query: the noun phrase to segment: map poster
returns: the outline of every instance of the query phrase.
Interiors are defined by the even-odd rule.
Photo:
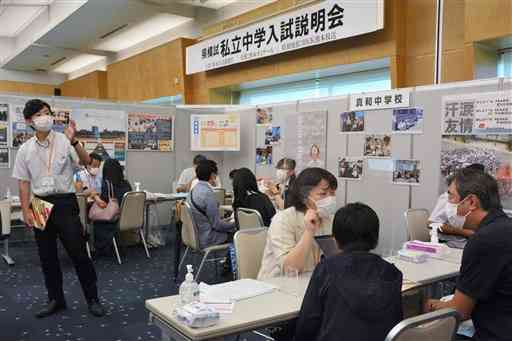
[[[174,150],[174,117],[169,115],[142,113],[128,113],[128,150],[170,152]]]
[[[114,158],[120,161],[121,165],[125,165],[126,155],[126,113],[122,111],[117,111],[94,109],[80,109],[73,111],[72,118],[75,120],[77,129],[77,137],[84,145],[87,152],[95,152],[101,155],[105,158]]]
[[[240,151],[240,116],[237,114],[220,114],[218,115],[191,115],[191,151]]]

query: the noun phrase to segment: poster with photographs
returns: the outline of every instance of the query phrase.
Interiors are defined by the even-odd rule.
[[[13,148],[17,148],[26,141],[30,139],[36,133],[31,127],[26,124],[23,114],[24,107],[11,105],[10,108],[9,114],[11,129],[11,139]]]
[[[387,134],[372,134],[370,135],[366,135],[365,139],[364,150],[364,156],[368,157],[383,158],[387,158],[391,157],[391,135]]]
[[[273,120],[273,111],[271,107],[263,108],[258,108],[260,107],[256,108],[256,123],[259,125],[267,125],[272,124]]]
[[[83,143],[87,152],[95,152],[103,156],[104,159],[109,158],[117,159],[124,167],[126,158],[126,114],[122,111],[115,111],[92,109],[78,109],[73,112],[72,118],[76,121],[77,133],[76,137]]]
[[[0,103],[0,147],[6,147],[8,146],[9,134],[9,105],[5,103]]]
[[[327,122],[327,111],[313,111],[311,112],[304,112],[288,116],[286,122],[286,138],[284,141],[284,155],[296,161],[296,173],[300,173],[303,169],[315,167],[325,168],[326,152]]]
[[[418,134],[423,133],[423,108],[406,108],[404,109],[394,109],[393,112],[392,130],[394,133],[409,134]]]
[[[273,147],[271,146],[265,146],[267,147],[260,148],[256,148],[256,166],[271,166],[273,157],[272,153],[273,151]]]
[[[421,172],[420,161],[416,160],[393,160],[393,176],[392,180],[394,184],[407,185],[419,185],[421,182]]]
[[[174,117],[169,115],[152,114],[144,113],[128,113],[128,150],[148,151],[171,152],[174,148]]]
[[[10,168],[10,156],[9,149],[7,148],[0,148],[0,168]]]
[[[493,92],[472,94],[444,96],[442,103],[442,134],[447,135],[500,134],[512,134],[512,91],[502,91],[500,92]]]
[[[56,108],[58,109],[54,109],[54,123],[53,130],[59,132],[63,133],[65,129],[69,124],[70,117],[72,116],[71,111],[72,110],[68,109]]]
[[[363,176],[363,169],[364,161],[362,157],[358,158],[352,157],[339,157],[338,160],[338,177],[347,180],[361,180]]]
[[[340,132],[345,133],[364,132],[365,128],[365,111],[351,111],[349,112],[345,112],[340,114]]]
[[[508,210],[512,210],[512,135],[444,135],[442,139],[441,152],[441,174],[439,188],[440,193],[445,192],[447,187],[446,182],[447,177],[453,174],[460,169],[475,163],[482,164],[487,172],[495,177],[498,183],[501,201],[504,208]]]

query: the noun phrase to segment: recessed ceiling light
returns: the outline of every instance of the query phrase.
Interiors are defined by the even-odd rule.
[[[60,64],[52,70],[53,72],[60,73],[68,74],[81,69],[87,66],[98,62],[106,59],[106,57],[97,55],[87,54],[80,54]]]
[[[106,51],[118,52],[131,47],[146,40],[170,30],[193,19],[166,13],[160,13],[141,22],[128,27],[124,29],[93,46],[94,49]]]

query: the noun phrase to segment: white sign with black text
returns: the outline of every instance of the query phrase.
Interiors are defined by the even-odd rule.
[[[382,29],[384,25],[384,0],[367,0],[363,1],[343,0],[326,0],[320,3],[293,11],[229,32],[207,39],[187,48],[186,53],[186,71],[187,75],[210,70],[251,60],[257,59],[345,38],[364,34]]]
[[[408,107],[410,100],[410,89],[398,89],[394,90],[368,93],[351,94],[350,99],[350,111],[373,110]]]

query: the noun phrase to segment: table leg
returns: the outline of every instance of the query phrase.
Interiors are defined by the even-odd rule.
[[[175,236],[175,249],[174,270],[174,277],[175,281],[177,281],[179,273],[179,269],[178,267],[180,262],[181,248],[182,241],[181,237],[182,223],[181,221],[176,221]]]
[[[2,255],[2,257],[4,260],[8,265],[13,265],[15,264],[14,260],[10,257],[9,252],[9,242],[7,237],[4,241],[4,252]]]

